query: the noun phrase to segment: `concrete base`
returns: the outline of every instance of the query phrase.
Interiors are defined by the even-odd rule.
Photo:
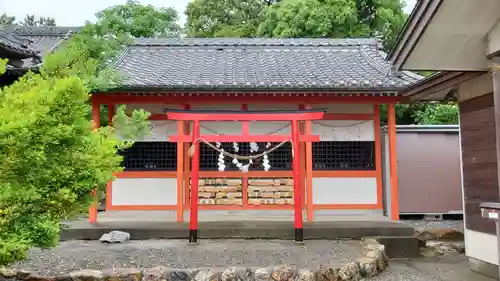
[[[472,271],[479,273],[484,275],[498,280],[499,278],[499,271],[498,266],[493,264],[469,257],[469,266]]]
[[[143,239],[158,239],[162,238],[175,239],[188,239],[188,223],[145,221],[128,221],[100,222],[92,225],[85,220],[80,220],[67,223],[69,227],[62,231],[61,240],[93,240],[98,239],[105,233],[115,230],[124,231],[130,233],[132,239],[138,240]],[[319,221],[304,223],[304,239],[320,239],[329,240],[345,238],[358,239],[365,237],[382,236],[414,236],[414,227],[403,223],[388,221]],[[292,240],[294,236],[293,222],[275,221],[214,221],[212,222],[199,222],[199,239],[220,239],[225,238],[248,239],[281,239]]]
[[[386,253],[389,258],[416,258],[420,257],[420,252],[419,241],[416,237],[412,235],[413,236],[394,236],[376,237],[376,240],[381,244],[385,246]]]

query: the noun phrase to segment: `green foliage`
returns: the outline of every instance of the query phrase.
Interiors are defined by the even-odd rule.
[[[457,125],[459,117],[458,106],[453,103],[447,103],[429,102],[427,103],[397,104],[395,108],[396,112],[396,124],[401,125]],[[381,105],[381,124],[387,124],[387,105]]]
[[[22,22],[18,23],[25,26],[55,26],[56,24],[55,20],[54,18],[46,17],[42,17],[36,18],[36,16],[34,15],[27,14]]]
[[[0,15],[0,25],[9,25],[14,23],[16,18],[15,16],[9,16],[5,13],[4,13]]]
[[[255,0],[248,1],[238,0],[194,0],[188,4],[185,14],[187,18],[186,31],[188,36],[195,37],[254,37],[258,36],[271,37],[327,37],[331,38],[358,37],[378,37],[382,39],[387,50],[393,46],[407,16],[403,13],[404,1],[398,0],[283,0],[279,1]]]
[[[106,90],[118,86],[122,78],[107,66],[120,52],[133,36],[154,35],[167,35],[166,31],[159,31],[160,27],[150,26],[150,31],[141,30],[138,26],[132,29],[116,22],[116,15],[107,11],[113,11],[114,7],[102,12],[96,24],[87,24],[82,31],[61,44],[55,52],[46,56],[38,74],[28,73],[16,82],[0,91],[0,150],[2,154],[0,161],[0,265],[6,265],[24,258],[30,247],[52,247],[58,242],[61,225],[60,220],[73,217],[86,211],[90,205],[95,203],[90,191],[97,188],[97,194],[102,194],[102,189],[112,177],[113,173],[121,171],[122,158],[116,152],[131,145],[130,139],[137,139],[149,133],[151,126],[147,120],[150,114],[142,110],[135,111],[128,117],[123,106],[118,108],[112,125],[121,133],[119,139],[114,128],[102,127],[93,131],[90,117],[89,92]],[[143,19],[128,22],[131,27],[140,22],[145,29],[151,22],[141,14],[132,14]],[[130,2],[125,5],[142,10],[137,4]],[[0,74],[4,70],[6,61],[0,63]],[[156,14],[147,14],[155,20]]]
[[[46,77],[66,77],[75,75],[81,78],[86,86],[91,90],[106,90],[118,86],[121,81],[121,77],[111,69],[107,67],[107,63],[112,61],[121,51],[130,39],[129,37],[121,34],[115,35],[98,36],[93,32],[99,24],[87,24],[80,32],[61,44],[57,51],[44,57],[44,62],[39,71]]]
[[[27,250],[33,246],[42,247],[53,247],[58,241],[60,229],[60,219],[72,217],[85,211],[92,201],[91,192],[93,188],[113,179],[112,173],[121,171],[121,158],[117,153],[117,149],[127,147],[128,143],[118,140],[113,129],[106,127],[92,132],[92,123],[86,116],[89,110],[88,89],[78,76],[56,77],[49,77],[38,74],[29,73],[10,86],[4,87],[0,93],[0,150],[2,154],[0,162],[0,265],[8,264],[25,256]],[[125,130],[130,136],[147,133],[147,128],[141,125],[135,132],[131,129]],[[144,112],[136,112],[134,120],[142,124],[149,115]],[[126,123],[133,122],[127,119]]]
[[[357,37],[378,37],[382,39],[387,49],[391,48],[395,41],[401,28],[405,22],[406,16],[403,12],[404,3],[399,0],[289,0],[284,0],[276,4],[265,8],[263,16],[263,20],[260,24],[257,32],[258,36],[275,37],[321,37],[334,38]]]
[[[187,36],[192,37],[254,37],[260,20],[259,15],[267,3],[261,0],[194,0],[188,4],[185,13],[187,17],[186,28]]]
[[[459,112],[458,105],[454,103],[431,103],[426,106],[424,110],[420,111],[416,111],[412,114],[414,118],[418,124],[427,125],[444,125],[459,124]]]
[[[97,13],[97,23],[94,27],[93,34],[101,35],[114,34],[127,34],[136,37],[179,37],[181,33],[181,28],[177,22],[179,18],[176,10],[172,7],[162,8],[157,8],[151,5],[142,5],[136,1],[128,1],[124,4],[112,6]]]

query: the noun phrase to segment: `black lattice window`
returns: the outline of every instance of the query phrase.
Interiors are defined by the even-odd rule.
[[[317,142],[312,144],[312,152],[313,170],[375,170],[375,145],[373,141],[324,141],[322,142]]]
[[[271,170],[292,170],[292,159],[291,144],[287,143],[268,155],[268,158],[271,166]],[[201,142],[200,147],[200,170],[209,171],[214,171],[218,169],[218,161],[219,153]],[[221,143],[221,148],[228,152],[233,153],[244,156],[258,154],[268,149],[266,147],[266,143],[258,143],[260,151],[251,153],[249,143],[238,143],[239,150],[237,154],[234,150],[232,141],[225,143]],[[253,165],[250,166],[250,170],[263,170],[262,163],[262,158],[253,160]],[[231,161],[233,160],[226,156],[225,159],[226,171],[233,171],[238,169]],[[275,146],[280,143],[271,143],[271,147]],[[241,163],[245,164],[248,162],[239,160]]]
[[[177,143],[167,142],[135,142],[133,146],[119,153],[123,156],[123,164],[125,168],[125,171],[150,171],[154,170],[175,171],[177,166]]]

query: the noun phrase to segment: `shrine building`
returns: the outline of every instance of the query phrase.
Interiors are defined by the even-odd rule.
[[[294,210],[296,229],[301,227],[302,220],[313,221],[319,213],[333,214],[380,215],[397,221],[399,217],[395,119],[395,103],[406,102],[400,93],[422,77],[405,71],[397,71],[385,58],[381,44],[377,39],[245,39],[217,38],[209,39],[186,38],[182,39],[135,39],[110,66],[125,78],[120,87],[106,92],[94,92],[91,97],[94,126],[100,126],[101,104],[109,108],[107,117],[110,124],[117,106],[125,105],[129,113],[136,109],[143,109],[151,113],[152,133],[135,141],[132,147],[122,152],[124,169],[106,188],[105,211],[143,211],[154,210],[175,212],[177,221],[196,221],[198,212],[214,210],[238,211],[253,210]],[[8,73],[1,77],[2,85],[9,84],[29,69],[34,70],[42,61],[44,53],[51,52],[79,28],[41,27],[10,27],[0,30],[0,56],[9,59]],[[388,124],[380,124],[380,108],[384,104],[388,109]],[[96,205],[89,210],[89,222],[99,221]],[[387,133],[381,141],[381,125],[387,125]]]
[[[421,78],[413,73],[394,70],[382,51],[381,43],[375,39],[240,39],[220,38],[208,39],[187,38],[183,39],[138,39],[126,48],[112,66],[126,78],[121,88],[92,94],[93,116],[95,123],[99,126],[101,104],[108,106],[110,122],[117,105],[126,105],[128,111],[143,109],[151,113],[152,133],[122,152],[125,170],[107,185],[106,211],[147,210],[168,210],[177,212],[177,221],[184,221],[192,203],[198,204],[200,212],[211,210],[293,210],[295,198],[300,198],[300,207],[310,222],[318,212],[346,214],[374,214],[385,215],[394,220],[398,219],[397,165],[395,135],[395,104],[404,100],[398,93]],[[196,152],[198,200],[190,197],[192,170],[190,147],[194,139],[199,148]],[[382,157],[380,106],[386,104],[388,109],[387,157]],[[252,161],[236,160],[225,155],[222,161],[221,149],[228,153],[247,156],[275,149]],[[292,143],[293,120],[297,121],[298,138]],[[294,154],[298,157],[297,174],[292,170]],[[293,175],[299,175],[296,184],[300,194],[295,196]],[[97,221],[97,213],[91,209],[90,221]]]

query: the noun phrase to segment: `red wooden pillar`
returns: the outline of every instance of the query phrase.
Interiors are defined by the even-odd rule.
[[[198,139],[200,136],[200,121],[196,119],[193,123],[193,129],[192,136],[193,134],[192,144],[194,147],[194,151],[192,157],[192,166],[191,187],[190,200],[191,198],[190,211],[189,238],[189,244],[197,244],[198,220],[198,196],[199,174],[199,169],[200,145]]]
[[[292,165],[293,169],[294,189],[294,220],[295,242],[302,243],[303,241],[303,227],[302,206],[302,202],[301,198],[302,192],[300,189],[301,186],[300,181],[300,157],[299,134],[299,128],[297,120],[293,120],[291,124],[292,126],[292,132],[293,160]]]
[[[390,218],[393,220],[399,220],[399,203],[398,180],[398,169],[397,158],[396,135],[396,121],[395,104],[388,104],[388,127],[389,157],[390,175],[391,197],[391,211]]]
[[[92,114],[93,130],[97,130],[100,126],[100,105],[98,101],[92,96],[91,98]],[[92,224],[97,222],[97,204],[96,200],[97,194],[97,190],[94,188],[91,193],[93,198],[93,201],[90,206],[89,211],[88,217],[89,223],[93,223]]]

